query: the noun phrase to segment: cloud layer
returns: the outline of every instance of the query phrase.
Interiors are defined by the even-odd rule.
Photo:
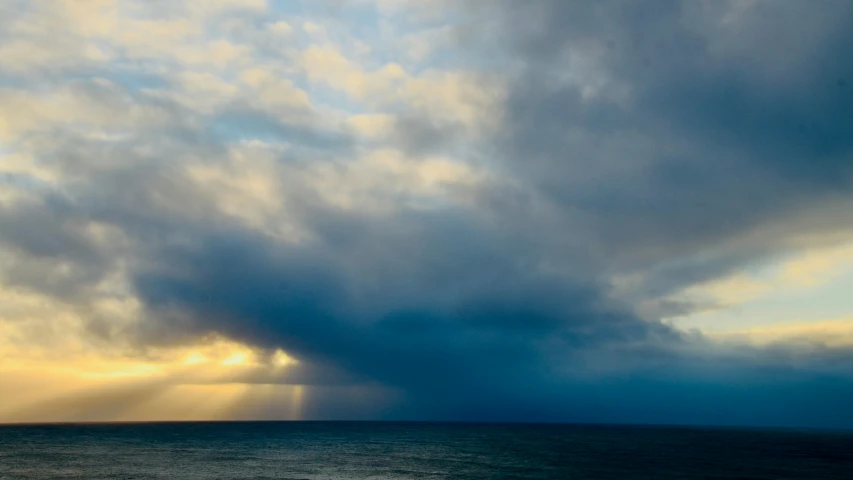
[[[395,399],[386,408],[357,413],[330,394],[305,407],[307,417],[364,416],[383,418],[607,421],[853,425],[842,400],[851,390],[849,347],[800,337],[766,345],[726,342],[677,327],[671,320],[730,307],[720,295],[700,299],[687,294],[730,279],[799,253],[849,243],[853,193],[853,57],[853,12],[848,2],[669,2],[661,1],[401,2],[371,1],[286,3],[235,0],[158,2],[42,0],[5,6],[0,64],[0,292],[10,302],[0,316],[12,342],[32,348],[75,349],[131,357],[223,337],[269,353],[281,348],[300,362],[275,374],[247,375],[240,381],[328,388],[364,388]]]

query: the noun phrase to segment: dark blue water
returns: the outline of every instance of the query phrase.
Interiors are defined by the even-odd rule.
[[[0,426],[0,479],[493,479],[842,479],[853,480],[853,435],[847,433],[683,428],[540,425],[484,425],[380,423],[258,423],[218,423],[25,426]]]

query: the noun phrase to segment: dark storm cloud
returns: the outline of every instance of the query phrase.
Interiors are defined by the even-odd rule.
[[[681,338],[669,328],[645,322],[609,306],[593,286],[540,273],[519,261],[520,254],[491,235],[485,236],[477,220],[445,216],[413,216],[377,222],[366,218],[308,244],[289,247],[269,244],[258,238],[220,234],[200,237],[195,245],[157,252],[158,267],[135,278],[139,294],[159,323],[145,325],[151,338],[174,335],[175,330],[214,331],[264,347],[281,347],[309,363],[334,366],[360,381],[374,381],[404,390],[419,403],[458,401],[481,404],[491,397],[516,396],[545,380],[548,364],[565,359],[564,352],[658,341],[664,349]]]
[[[577,217],[591,243],[595,243],[617,268],[641,268],[710,250],[782,219],[791,219],[792,230],[800,226],[795,217],[829,199],[850,198],[853,169],[853,92],[840,81],[853,75],[853,59],[844,53],[853,45],[850,2],[696,2],[640,1],[568,2],[543,0],[531,2],[504,2],[499,10],[490,2],[471,2],[484,32],[524,65],[520,74],[509,83],[506,126],[497,141],[507,165],[543,195]],[[790,233],[716,253],[718,265],[708,264],[712,276],[785,247]],[[829,231],[844,227],[849,217],[825,218],[816,228]]]

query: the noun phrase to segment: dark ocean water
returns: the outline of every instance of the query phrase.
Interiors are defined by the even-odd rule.
[[[853,435],[846,433],[794,431],[602,426],[421,424],[393,423],[258,423],[218,423],[22,426],[0,427],[0,479],[437,479],[810,479],[853,479]]]

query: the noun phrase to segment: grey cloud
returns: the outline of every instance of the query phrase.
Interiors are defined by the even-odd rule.
[[[473,11],[492,20],[490,33],[502,32],[498,45],[508,48],[526,67],[510,85],[506,126],[497,142],[506,153],[503,162],[545,196],[577,216],[593,243],[599,244],[607,257],[625,267],[640,268],[709,250],[785,217],[794,217],[816,204],[850,193],[852,143],[849,116],[853,94],[836,81],[850,76],[853,66],[844,53],[852,43],[847,3],[756,2],[747,6],[736,2],[506,2],[500,10],[472,1]],[[747,262],[784,246],[784,234],[748,251],[731,251],[720,260],[730,263]],[[560,83],[560,76],[574,73],[587,82]],[[843,220],[830,218],[818,228],[833,231]],[[597,93],[586,96],[583,83],[596,85]]]

